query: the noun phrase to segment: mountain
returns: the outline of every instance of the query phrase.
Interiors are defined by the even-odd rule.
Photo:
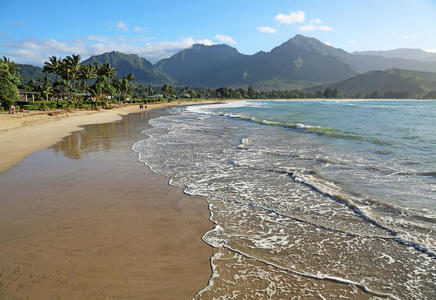
[[[398,55],[394,57],[383,56],[372,53],[349,53],[341,49],[332,47],[316,39],[298,35],[268,52],[259,52],[253,55],[243,55],[234,48],[224,45],[195,45],[157,63],[155,67],[172,78],[177,85],[183,85],[217,87],[223,86],[234,87],[245,87],[249,85],[262,89],[275,88],[302,88],[322,83],[331,83],[340,81],[365,72],[377,70],[387,70],[395,68],[432,72],[436,72],[436,62],[422,61],[424,51],[409,51],[407,59]]]
[[[383,94],[402,95],[409,97],[421,98],[436,92],[436,73],[424,72],[396,69],[389,69],[391,70],[377,71],[370,71],[333,84],[316,86],[306,90],[313,92],[320,90],[321,92],[326,88],[334,88],[338,89],[340,93],[347,95],[356,95],[354,94],[367,95],[373,93]]]
[[[415,59],[409,59],[386,57],[374,55],[346,54],[341,59],[346,63],[353,67],[356,72],[361,73],[374,70],[386,70],[394,68],[405,69],[427,72],[436,72],[436,62],[426,62]]]
[[[133,73],[137,81],[142,82],[149,84],[161,84],[171,82],[171,79],[166,76],[166,74],[162,73],[155,69],[151,63],[147,59],[141,58],[135,54],[126,54],[116,51],[112,51],[100,55],[92,56],[83,62],[83,64],[91,64],[96,63],[101,64],[108,63],[115,68],[118,76],[123,77],[129,74],[129,73]]]
[[[288,82],[298,81],[315,82],[334,82],[356,74],[349,65],[337,58],[346,51],[328,46],[317,40],[298,35],[268,52],[259,52],[253,55],[243,55],[234,48],[226,45],[195,45],[157,63],[156,67],[175,80],[176,84],[213,87],[226,86],[238,86],[250,84],[258,84],[263,81]]]
[[[238,67],[244,60],[246,56],[239,53],[236,49],[226,45],[216,45],[208,46],[200,44],[196,44],[191,47],[181,51],[167,59],[160,60],[155,66],[159,70],[175,80],[177,85],[205,86],[212,87],[220,86],[229,84],[238,77]]]
[[[38,80],[44,77],[48,74],[42,72],[42,68],[40,67],[27,64],[16,64],[18,68],[18,72],[22,78],[25,83],[33,79],[34,80]],[[54,76],[49,75],[49,77],[53,78]]]
[[[301,89],[322,84],[326,86],[336,82],[340,82],[366,72],[380,70],[402,69],[424,72],[436,72],[436,61],[430,61],[434,55],[418,49],[400,49],[388,51],[349,53],[341,49],[330,46],[314,38],[297,35],[291,39],[267,52],[261,51],[252,55],[243,55],[236,49],[227,45],[213,45],[209,46],[197,44],[181,51],[168,58],[163,59],[154,65],[135,54],[126,54],[114,51],[90,57],[83,63],[110,63],[115,69],[118,75],[122,77],[130,73],[134,74],[137,81],[146,84],[156,85],[169,84],[180,86],[198,86],[216,88],[225,86],[236,88],[251,85],[257,89]],[[41,77],[40,68],[27,66],[22,71],[26,80],[30,78]],[[379,74],[392,76],[392,71]],[[363,89],[368,90],[369,86]],[[362,79],[366,77],[357,77]]]
[[[382,51],[370,51],[354,52],[351,54],[360,55],[379,56],[389,58],[395,58],[411,60],[416,60],[424,62],[436,62],[436,53],[430,53],[420,49],[414,49],[405,48],[401,49],[398,49]]]

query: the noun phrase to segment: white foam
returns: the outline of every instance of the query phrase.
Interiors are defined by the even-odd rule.
[[[257,103],[250,101],[246,101],[242,100],[244,101],[229,101],[222,103],[213,104],[197,105],[189,106],[185,109],[189,112],[199,113],[206,114],[213,114],[207,109],[228,108],[233,108],[249,106],[259,106],[259,103]]]

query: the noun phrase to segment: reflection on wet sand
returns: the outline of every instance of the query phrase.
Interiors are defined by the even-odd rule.
[[[147,119],[158,112],[129,115],[114,123],[85,126],[84,130],[74,133],[51,148],[35,152],[15,167],[0,174],[0,299],[192,299],[196,292],[206,286],[211,274],[209,260],[212,255],[212,249],[201,241],[201,236],[212,228],[208,219],[209,213],[204,199],[183,194],[181,190],[168,185],[166,178],[155,175],[135,160],[136,155],[131,149],[134,142],[143,137],[141,131],[147,127]]]
[[[132,128],[136,128],[140,123],[144,124],[144,129],[146,119],[154,116],[160,114],[152,111],[138,113],[138,118],[124,118],[120,121],[116,122],[86,126],[86,130],[77,131],[66,137],[56,144],[49,148],[56,153],[62,153],[67,157],[73,159],[81,159],[85,153],[95,152],[108,151],[113,147],[115,136],[117,139],[122,138],[131,140],[134,135],[138,135],[138,132],[132,131]]]

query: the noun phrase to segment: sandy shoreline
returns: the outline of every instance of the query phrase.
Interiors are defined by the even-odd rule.
[[[116,108],[110,110],[90,111],[89,110],[69,112],[56,112],[51,116],[46,112],[33,112],[22,114],[9,115],[5,113],[0,114],[0,172],[12,167],[28,155],[34,152],[45,148],[53,144],[74,131],[81,130],[80,126],[94,124],[105,123],[120,120],[121,116],[140,111],[139,105],[133,104],[124,107]],[[215,100],[206,100],[202,101],[187,101],[153,104],[148,105],[148,110],[165,107],[190,104],[209,103],[218,102]]]
[[[153,174],[148,168],[136,161],[136,154],[131,151],[132,142],[144,137],[139,132],[144,128],[148,118],[160,113],[156,110],[122,117],[118,115],[139,111],[136,105],[119,109],[90,114],[85,112],[32,126],[23,126],[1,132],[1,155],[8,158],[1,162],[2,171],[16,163],[14,167],[0,173],[0,299],[179,299],[190,299],[207,284],[211,273],[209,260],[212,255],[213,249],[201,241],[201,236],[213,226],[208,220],[209,211],[203,198],[184,195],[181,190],[167,185],[167,178]],[[81,127],[77,127],[88,123],[97,123]]]

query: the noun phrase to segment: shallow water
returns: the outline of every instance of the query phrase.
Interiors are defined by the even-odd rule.
[[[203,240],[218,250],[212,260],[214,272],[208,286],[197,294],[198,298],[224,297],[287,298],[298,296],[305,298],[331,299],[336,298],[361,299],[387,297],[401,299],[433,299],[436,294],[436,236],[434,232],[436,228],[436,135],[436,102],[425,101],[245,101],[171,109],[174,114],[149,121],[152,128],[144,131],[146,138],[133,146],[140,159],[156,172],[170,177],[170,183],[184,188],[186,193],[207,196],[215,228],[204,235]]]

